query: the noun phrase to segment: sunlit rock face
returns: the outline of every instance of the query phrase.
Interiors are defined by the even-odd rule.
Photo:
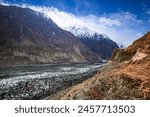
[[[101,69],[95,76],[80,84],[67,89],[67,90],[62,91],[54,95],[49,97],[48,99],[121,99],[119,100],[126,99],[140,99],[138,100],[145,99],[150,99],[150,33],[148,33],[144,35],[144,36],[137,40],[131,45],[125,49],[119,49],[115,50],[112,56],[110,61],[103,67]]]

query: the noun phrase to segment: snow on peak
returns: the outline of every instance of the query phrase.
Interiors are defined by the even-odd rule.
[[[111,39],[105,34],[101,34],[97,32],[95,32],[86,27],[78,27],[74,26],[71,26],[67,27],[64,29],[74,34],[75,36],[80,37],[90,37],[94,39],[98,39],[97,40],[104,38],[102,39]]]
[[[94,34],[95,33],[86,27],[84,27],[80,28],[82,27],[69,26],[70,27],[66,27],[65,29],[70,32],[74,34],[76,36],[80,36],[78,37],[83,36],[90,36]]]

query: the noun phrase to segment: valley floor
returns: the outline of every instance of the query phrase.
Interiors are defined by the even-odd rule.
[[[102,66],[101,62],[96,64],[47,64],[37,64],[23,65],[11,67],[6,67],[0,68],[0,99],[42,99],[61,90],[65,89],[73,85],[80,83],[94,75],[101,67]]]

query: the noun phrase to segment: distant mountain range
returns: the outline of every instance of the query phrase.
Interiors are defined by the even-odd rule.
[[[32,10],[27,8],[21,8],[13,6],[1,6],[0,4],[0,61],[0,66],[31,63],[38,63],[59,62],[99,62],[101,59],[101,57],[91,50],[88,47],[78,40],[79,39],[69,32],[64,30],[59,27],[49,18],[45,18],[46,15]]]
[[[80,41],[84,44],[94,52],[100,56],[98,57],[101,57],[103,59],[110,59],[111,55],[112,55],[113,51],[115,48],[119,48],[117,44],[113,41],[105,34],[101,34],[97,32],[94,32],[89,29],[85,27],[81,27],[72,26],[68,27],[65,29],[71,32],[77,37],[78,37]]]

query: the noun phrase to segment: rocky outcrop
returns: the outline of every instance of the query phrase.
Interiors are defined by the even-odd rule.
[[[67,31],[63,30],[54,23],[51,19],[46,17],[46,15],[26,8],[21,8],[13,6],[0,6],[0,61],[0,66],[31,63],[39,63],[60,62],[95,62],[100,60],[100,57],[89,49],[78,40],[74,35]]]
[[[116,48],[118,49],[115,49],[112,55],[111,60],[117,62],[121,62],[130,60],[134,55],[135,55],[136,51],[131,52],[127,51],[124,50],[126,49],[122,49]]]
[[[115,49],[115,50],[112,55],[111,60],[111,61],[120,62],[127,61],[131,60],[134,56],[140,53],[147,54],[149,54],[150,52],[150,32],[149,32],[141,38],[137,40],[131,45],[127,48],[125,49]]]
[[[93,77],[78,85],[72,87],[66,90],[60,92],[54,95],[49,97],[48,99],[150,99],[150,32],[145,35],[137,40],[131,45],[128,48],[120,50],[120,49],[115,50],[110,61]]]

